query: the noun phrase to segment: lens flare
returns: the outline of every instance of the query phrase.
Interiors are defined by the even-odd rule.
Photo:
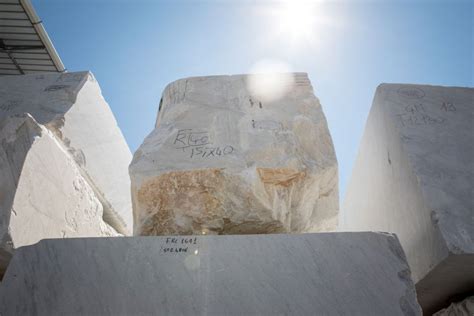
[[[294,78],[291,72],[291,67],[286,63],[276,60],[271,60],[261,60],[254,65],[249,72],[250,74],[247,78],[247,87],[250,93],[261,101],[264,102],[271,102],[276,101],[288,93],[292,88],[294,84]]]

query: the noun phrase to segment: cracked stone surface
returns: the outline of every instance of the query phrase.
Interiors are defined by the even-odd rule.
[[[337,228],[338,198],[338,176],[336,156],[321,105],[315,96],[307,75],[303,73],[290,74],[292,81],[285,94],[278,100],[263,99],[248,88],[248,75],[198,77],[179,80],[168,85],[164,91],[155,128],[136,152],[129,169],[131,177],[135,235],[212,234],[247,234],[331,231]],[[258,76],[257,81],[276,78],[279,74]]]
[[[33,244],[44,238],[115,236],[119,235],[116,231],[103,221],[103,210],[102,205],[87,181],[82,176],[73,158],[62,146],[51,132],[43,126],[39,124],[28,114],[9,116],[0,122],[0,276],[2,275],[16,248],[27,245]]]
[[[358,233],[338,233],[208,236],[131,237],[45,240],[36,245],[23,247],[16,252],[0,287],[0,314],[73,315],[149,315],[158,313],[163,315],[421,315],[421,310],[416,300],[415,290],[405,256],[397,238],[390,234],[362,232]]]
[[[377,89],[352,175],[341,211],[341,230],[378,230],[396,233],[406,253],[417,286],[418,298],[426,314],[431,314],[439,309],[439,305],[445,305],[452,296],[458,295],[474,288],[474,201],[473,197],[474,173],[474,88],[428,86],[421,85],[382,84]]]
[[[40,124],[45,126],[54,133],[74,159],[82,175],[92,188],[103,205],[106,221],[118,231],[123,234],[131,234],[132,228],[132,218],[130,188],[130,180],[128,174],[128,166],[132,157],[129,149],[108,105],[102,96],[98,83],[90,72],[72,72],[70,73],[55,73],[0,77],[0,120],[12,115],[28,113]]]

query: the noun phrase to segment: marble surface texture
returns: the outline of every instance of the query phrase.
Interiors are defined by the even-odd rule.
[[[417,282],[418,298],[425,311],[435,312],[437,305],[446,303],[449,297],[474,289],[474,201],[473,197],[474,177],[474,88],[395,84],[382,84],[377,89],[357,158],[340,214],[341,230],[378,230],[396,233],[404,249],[413,274],[413,280]]]
[[[81,174],[73,158],[68,151],[63,148],[52,132],[36,122],[29,114],[19,114],[10,116],[0,121],[0,279],[9,262],[15,249],[22,246],[33,244],[44,238],[90,237],[111,236],[118,236],[117,232],[103,221],[103,210],[102,205],[91,187]]]
[[[74,159],[83,177],[93,189],[96,195],[100,200],[105,213],[104,219],[119,232],[126,235],[132,233],[132,218],[130,188],[130,179],[128,175],[128,166],[132,157],[129,149],[113,115],[109,106],[102,96],[98,83],[90,72],[72,72],[68,73],[54,73],[13,76],[0,76],[0,120],[16,114],[29,113],[37,122],[50,130]]]
[[[421,315],[406,259],[397,238],[390,234],[361,232],[357,233],[336,233],[214,236],[129,237],[44,240],[35,245],[20,248],[16,253],[0,287],[0,314],[72,315],[283,315]]]
[[[331,231],[337,228],[338,198],[338,180],[337,161],[326,121],[320,104],[305,73],[260,75],[255,78],[244,75],[198,77],[179,80],[168,85],[164,91],[155,128],[136,152],[130,167],[135,235],[208,234],[240,234]],[[281,87],[288,90],[277,99],[265,98],[250,88],[248,83],[251,79],[257,84],[282,78],[290,80]]]

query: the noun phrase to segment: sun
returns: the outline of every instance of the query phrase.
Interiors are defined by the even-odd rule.
[[[275,21],[277,25],[278,32],[282,35],[287,37],[292,40],[297,41],[306,40],[310,39],[312,35],[314,35],[317,18],[316,1],[301,1],[295,0],[291,1],[289,0],[280,4],[276,11]]]

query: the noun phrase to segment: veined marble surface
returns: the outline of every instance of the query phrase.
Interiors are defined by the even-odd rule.
[[[397,238],[390,234],[365,232],[354,233],[336,233],[260,235],[143,237],[129,237],[45,240],[35,245],[20,248],[15,254],[0,288],[0,315],[152,315],[338,315],[421,315],[405,256]]]

